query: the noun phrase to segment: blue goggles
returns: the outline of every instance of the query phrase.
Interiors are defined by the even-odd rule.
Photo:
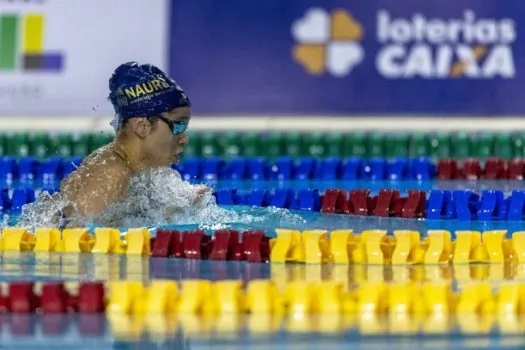
[[[169,127],[173,134],[177,135],[182,133],[186,131],[189,125],[189,122],[177,121],[173,121],[161,116],[156,117],[166,123]]]

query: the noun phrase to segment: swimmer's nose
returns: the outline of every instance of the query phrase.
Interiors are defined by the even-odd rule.
[[[183,133],[180,137],[178,143],[182,145],[185,145],[189,143],[189,136],[185,133]]]

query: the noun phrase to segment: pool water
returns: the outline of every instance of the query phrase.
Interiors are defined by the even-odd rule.
[[[419,231],[422,237],[426,236],[427,230],[438,229],[449,230],[454,238],[454,232],[460,230],[475,230],[479,231],[494,230],[507,230],[510,238],[511,232],[525,230],[525,221],[490,221],[478,220],[469,222],[458,220],[445,220],[411,219],[395,217],[385,217],[363,216],[344,214],[335,214],[275,208],[266,208],[238,205],[234,206],[221,206],[225,209],[238,214],[239,221],[231,222],[227,221],[214,223],[215,229],[234,229],[242,231],[249,230],[264,230],[269,237],[275,237],[275,228],[302,230],[317,229],[332,231],[338,229],[352,229],[356,234],[365,230],[382,229],[391,233],[395,230],[412,230]],[[214,228],[209,226],[196,223],[173,224],[146,226],[154,236],[157,229],[170,229],[184,231],[202,229],[209,234],[214,233]],[[17,224],[18,215],[11,215],[7,223],[10,227]],[[125,233],[129,227],[120,227],[121,232]],[[249,222],[243,222],[244,217],[250,217]],[[95,226],[91,226],[89,231],[93,232]]]
[[[524,348],[525,340],[522,336],[525,320],[521,318],[500,320],[497,316],[467,315],[452,317],[443,324],[443,320],[425,319],[360,318],[355,315],[315,315],[302,317],[228,314],[212,317],[186,315],[143,318],[130,316],[74,314],[44,315],[13,315],[0,315],[2,348],[47,348],[57,346],[74,349],[136,349],[140,348],[201,349],[256,349],[267,348],[290,349],[334,349],[344,347],[363,349],[383,349],[392,347],[434,349],[469,349]],[[278,286],[300,280],[319,281],[336,279],[351,288],[367,281],[380,281],[391,282],[405,279],[418,280],[424,271],[428,278],[454,279],[457,283],[469,283],[484,276],[496,285],[504,280],[523,281],[524,274],[523,268],[494,268],[487,265],[455,266],[360,266],[285,264],[256,264],[244,262],[216,261],[203,261],[111,255],[84,254],[12,253],[4,252],[1,256],[0,279],[5,282],[23,279],[41,282],[61,280],[72,283],[95,280],[111,281],[126,279],[146,282],[156,279],[186,280],[199,278],[212,280],[237,279],[248,281],[255,279],[272,279]]]
[[[381,181],[369,180],[347,181],[328,181],[306,180],[272,181],[257,181],[253,180],[237,181],[226,180],[216,181],[202,181],[202,182],[216,189],[231,188],[235,188],[241,191],[249,191],[253,189],[268,189],[289,188],[294,190],[309,189],[317,189],[321,192],[331,188],[344,189],[348,190],[357,189],[370,189],[371,193],[375,195],[382,189],[395,189],[404,194],[413,189],[426,191],[435,190],[470,190],[479,193],[483,190],[499,190],[508,195],[514,190],[523,190],[523,181],[513,180],[465,180],[431,181],[405,180],[401,181],[389,180]]]
[[[525,348],[525,339],[520,335],[525,326],[525,319],[502,320],[483,316],[466,318],[450,318],[439,332],[428,333],[424,325],[433,324],[438,320],[359,319],[355,317],[321,316],[266,318],[260,315],[227,316],[217,319],[187,316],[177,318],[160,316],[154,319],[141,320],[131,317],[107,317],[103,315],[0,315],[0,348],[25,348],[29,349],[57,347],[76,349],[141,349],[145,348],[164,349],[268,349],[338,349],[343,347],[361,349],[383,349],[393,347],[431,349],[466,349]],[[378,266],[279,264],[266,264],[226,261],[191,260],[110,255],[57,253],[23,253],[1,252],[0,257],[0,282],[27,280],[36,282],[61,281],[67,282],[133,280],[147,282],[157,279],[183,280],[192,279],[224,280],[233,279],[248,281],[255,279],[270,279],[281,285],[297,280],[320,281],[339,280],[350,289],[370,280],[388,282],[406,279],[418,280],[436,278],[453,281],[454,285],[475,280],[489,280],[495,286],[505,280],[524,281],[525,271],[519,266],[473,266]],[[436,220],[370,217],[244,206],[224,206],[240,219],[233,221],[216,222],[216,227],[243,230],[263,229],[270,237],[275,237],[275,228],[302,229],[350,229],[358,233],[367,229],[406,230],[418,230],[424,237],[428,229],[479,230],[507,229],[509,233],[525,229],[524,222]],[[383,188],[396,188],[403,192],[409,189],[471,189],[478,192],[484,189],[498,189],[508,193],[523,186],[521,182],[480,181],[470,182],[455,181],[445,182],[298,182],[232,182],[222,181],[211,185],[217,189],[234,187],[242,192],[257,188],[290,188],[294,189],[317,188],[322,191],[328,188],[370,188],[374,193]],[[203,229],[209,234],[213,233],[213,227],[190,222],[186,224],[148,225],[153,237],[159,227],[181,230]],[[9,224],[16,224],[17,215],[9,217]],[[121,232],[125,233],[128,227],[120,227]]]

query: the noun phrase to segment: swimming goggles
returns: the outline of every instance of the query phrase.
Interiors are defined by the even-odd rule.
[[[161,116],[157,116],[157,118],[158,118],[167,124],[171,130],[173,134],[177,135],[182,133],[186,131],[188,127],[189,123],[190,122],[178,121],[173,121]]]

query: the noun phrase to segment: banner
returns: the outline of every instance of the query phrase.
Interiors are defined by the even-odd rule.
[[[347,115],[379,114],[396,115],[525,115],[525,99],[521,96],[525,86],[525,1],[519,0],[396,0],[363,1],[359,0],[197,0],[177,0],[173,2],[171,17],[171,73],[188,94],[194,105],[194,113],[234,115],[332,114]]]
[[[107,115],[114,113],[107,99],[109,91],[108,81],[113,71],[119,64],[134,60],[143,63],[152,63],[166,69],[168,18],[168,4],[166,0],[155,0],[149,1],[135,0],[11,0],[0,2],[0,116],[38,115],[49,116]]]

